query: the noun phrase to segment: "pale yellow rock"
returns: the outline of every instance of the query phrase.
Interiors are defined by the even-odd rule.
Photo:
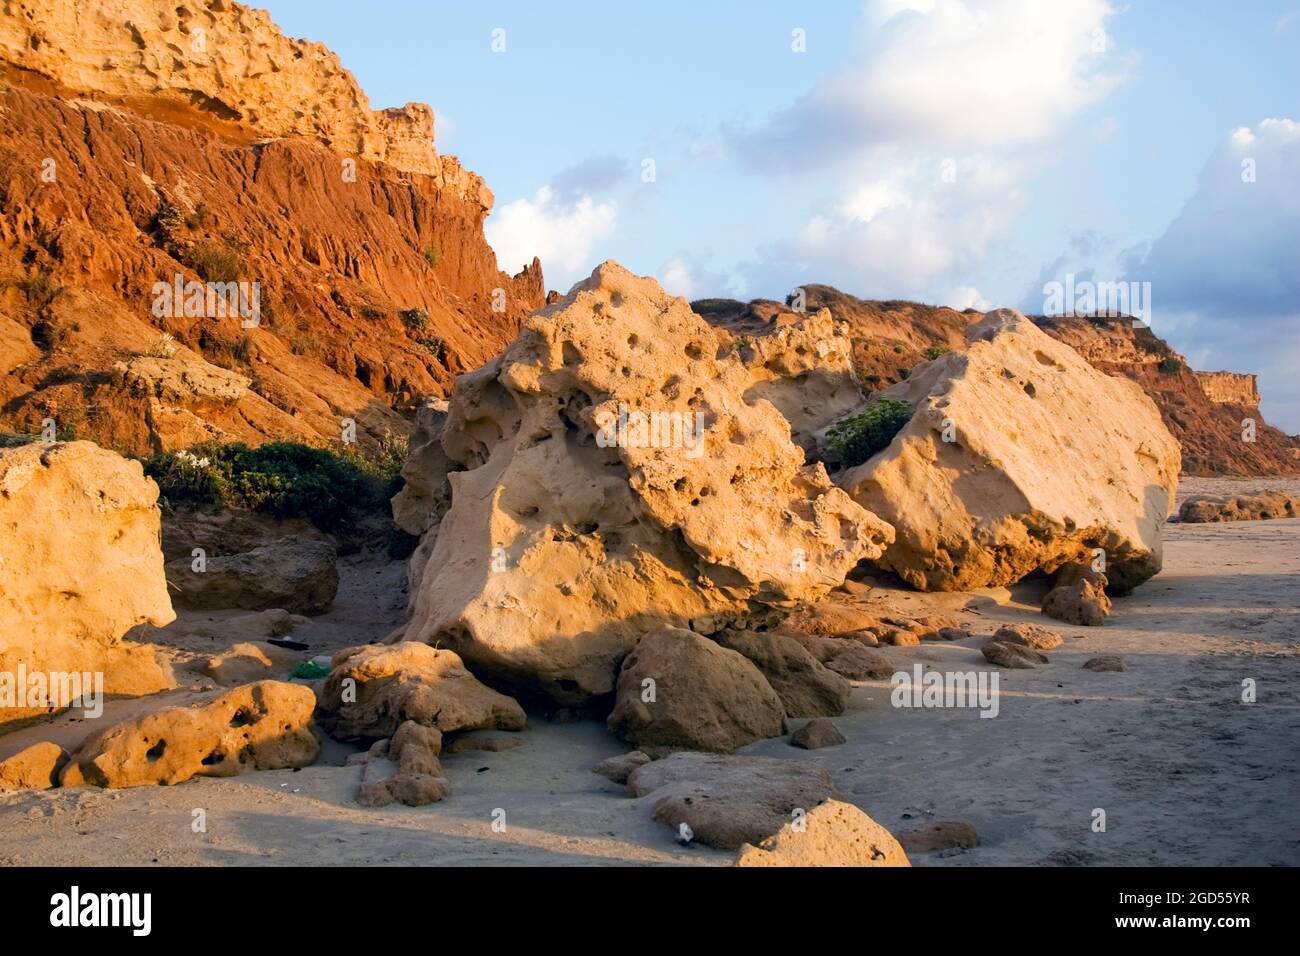
[[[417,411],[414,428],[411,435],[409,456],[402,469],[403,487],[393,498],[391,504],[395,523],[410,534],[421,535],[438,524],[451,504],[451,487],[447,476],[453,465],[441,446],[442,430],[447,417],[447,403],[442,399],[426,401]]]
[[[56,81],[73,90],[131,102],[137,98],[173,101],[250,129],[267,138],[294,136],[317,140],[341,153],[437,177],[443,184],[490,209],[493,197],[480,178],[463,170],[454,157],[439,156],[434,150],[434,114],[429,106],[417,103],[376,111],[337,55],[320,43],[287,38],[272,21],[268,12],[227,0],[210,3],[179,3],[163,0],[13,0],[0,9],[0,59]]]
[[[378,738],[392,736],[405,721],[436,728],[442,733],[481,729],[522,730],[527,720],[517,701],[482,684],[467,670],[456,653],[411,641],[390,645],[370,645],[338,651],[331,662],[333,669],[322,687],[318,718],[322,727],[339,739],[355,737]]]
[[[559,302],[532,315],[514,343],[494,361],[457,379],[440,444],[450,462],[451,507],[418,548],[410,564],[412,608],[403,638],[452,647],[472,667],[570,704],[612,691],[617,663],[642,635],[665,623],[706,633],[725,626],[743,626],[826,594],[859,560],[880,554],[892,530],[831,484],[821,464],[808,465],[778,408],[760,398],[745,399],[754,374],[734,352],[719,358],[716,336],[683,299],[670,297],[654,282],[607,261]],[[660,416],[658,432],[637,428],[636,414]],[[620,411],[629,429],[618,432]]]
[[[133,393],[152,396],[168,404],[191,408],[209,405],[231,405],[247,394],[251,380],[247,377],[211,364],[186,350],[171,357],[137,356],[126,362],[118,363],[114,370]]]
[[[735,865],[742,867],[909,867],[910,863],[903,848],[891,833],[854,805],[831,799],[808,811],[802,819],[786,823],[777,833],[755,846],[746,845],[741,848]]]
[[[743,340],[736,351],[750,373],[751,383],[744,392],[747,401],[761,398],[771,402],[790,423],[793,441],[807,452],[819,451],[816,433],[861,405],[863,397],[852,365],[852,343],[847,325],[835,322],[828,309],[823,309],[799,322],[777,328],[769,334]]]
[[[0,762],[0,789],[33,789],[42,790],[57,786],[59,773],[67,761],[69,755],[59,746],[50,742],[43,742],[31,746]]]
[[[175,686],[170,666],[156,657],[154,647],[121,641],[120,637],[137,624],[167,625],[175,617],[166,589],[159,538],[158,486],[144,476],[141,465],[85,441],[70,443],[35,443],[0,451],[0,680],[14,684],[21,664],[27,673],[103,674],[103,692],[112,695],[144,695]],[[7,699],[0,713],[0,725],[49,712],[47,707],[28,707]]]
[[[201,706],[170,708],[110,727],[82,741],[61,773],[62,786],[93,785],[114,788],[148,785],[175,785],[196,776],[230,777],[251,769],[273,769],[308,766],[319,754],[319,744],[310,728],[316,697],[307,686],[267,680],[223,692]]]
[[[1155,406],[1136,383],[1095,370],[1071,348],[1051,338],[1013,310],[997,310],[967,330],[970,347],[918,366],[907,379],[875,397],[907,401],[915,412],[888,448],[836,478],[855,500],[896,527],[896,538],[878,563],[921,590],[964,590],[1012,583],[1039,569],[1049,573],[1066,563],[1094,561],[1093,549],[1103,549],[1111,587],[1122,594],[1157,572],[1161,563],[1161,538],[1179,473],[1180,449]]]

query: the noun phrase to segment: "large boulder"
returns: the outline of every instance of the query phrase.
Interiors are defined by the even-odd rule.
[[[727,630],[719,633],[718,640],[722,645],[743,655],[754,664],[781,700],[788,717],[825,717],[843,714],[852,690],[847,680],[827,668],[796,640],[782,633]]]
[[[428,399],[417,409],[408,458],[402,467],[403,486],[391,501],[394,522],[409,534],[420,535],[437,526],[451,504],[451,485],[446,475],[456,467],[442,448],[441,437],[448,412],[448,403],[442,399]]]
[[[778,832],[754,846],[748,845],[742,847],[736,861],[737,867],[910,867],[910,862],[898,839],[856,806],[836,800],[829,800],[811,809],[799,820],[787,822]]]
[[[61,444],[34,443],[0,450],[0,726],[34,717],[70,703],[61,699],[34,701],[28,680],[18,681],[20,665],[26,675],[103,675],[103,692],[112,695],[146,695],[176,686],[169,665],[157,657],[153,646],[123,642],[120,637],[137,624],[164,626],[175,618],[166,588],[159,539],[158,487],[143,475],[141,465],[86,441]]]
[[[303,614],[323,613],[332,605],[339,585],[336,550],[329,543],[306,537],[291,535],[250,551],[231,555],[206,556],[198,567],[192,558],[182,558],[166,563],[167,580],[175,587],[176,603],[186,608],[202,610],[233,608],[260,610],[275,608]]]
[[[106,728],[83,741],[61,773],[62,786],[91,785],[114,788],[148,785],[175,785],[196,776],[230,777],[251,769],[278,769],[311,765],[321,749],[310,727],[316,697],[307,686],[275,681],[262,681],[224,692],[198,707],[173,707]]]
[[[445,474],[452,505],[414,553],[410,567],[412,607],[404,638],[454,648],[470,665],[501,680],[540,691],[562,704],[574,704],[612,691],[617,663],[643,635],[665,624],[705,632],[764,620],[825,594],[861,559],[880,556],[892,530],[833,485],[820,464],[808,465],[785,417],[770,401],[747,395],[756,377],[734,350],[720,355],[716,336],[683,299],[670,297],[655,283],[607,261],[566,297],[529,317],[516,341],[497,359],[457,379],[439,444],[449,463],[434,462],[421,487],[439,489]],[[415,507],[414,527],[433,519]]]
[[[624,661],[619,674],[615,707],[607,720],[610,729],[652,757],[676,750],[728,753],[757,740],[783,735],[786,728],[784,703],[758,669],[744,655],[691,632],[667,626],[644,636]]]
[[[754,844],[778,832],[785,825],[836,794],[831,778],[823,768],[811,761],[680,752],[633,770],[627,781],[628,792],[635,797],[648,796],[652,802],[652,818],[680,832],[684,823],[695,840],[716,847],[735,850],[748,843]]]
[[[480,683],[465,667],[456,653],[415,642],[405,642],[392,645],[369,645],[339,651],[331,661],[332,670],[321,689],[318,716],[320,725],[338,739],[391,737],[406,720],[434,728],[445,734],[476,729],[522,730],[527,719],[518,702]]]
[[[913,415],[885,449],[836,478],[858,503],[894,525],[897,536],[877,563],[922,590],[961,590],[1010,584],[1035,571],[1052,572],[1068,562],[1092,563],[1095,549],[1104,550],[1107,574],[1114,593],[1124,593],[1160,570],[1162,533],[1176,487],[1181,449],[1163,424],[1158,409],[1135,382],[1098,372],[1071,348],[1049,337],[1018,312],[998,309],[967,329],[970,347],[918,366],[906,380],[875,396],[910,403]]]
[[[829,309],[823,309],[798,321],[782,321],[767,334],[740,338],[736,343],[737,355],[749,371],[751,382],[744,393],[747,403],[761,398],[771,402],[790,423],[792,440],[811,456],[819,453],[817,434],[828,425],[852,411],[861,404],[862,394],[852,363],[853,347],[847,324],[835,322]],[[787,314],[781,320],[794,318]]]

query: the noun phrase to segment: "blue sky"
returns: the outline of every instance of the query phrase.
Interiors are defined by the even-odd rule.
[[[487,231],[504,269],[540,255],[549,286],[563,290],[607,257],[660,279],[671,291],[690,296],[779,297],[801,282],[826,281],[859,296],[1042,311],[1044,280],[1150,281],[1153,328],[1200,367],[1259,372],[1266,417],[1292,432],[1300,431],[1300,72],[1300,0],[1258,0],[1233,4],[1203,0],[870,0],[866,3],[684,2],[429,3],[269,0],[272,17],[288,35],[322,41],[338,53],[377,107],[427,101],[437,113],[437,146],[483,176],[498,198]],[[497,29],[504,30],[504,52],[492,51]]]

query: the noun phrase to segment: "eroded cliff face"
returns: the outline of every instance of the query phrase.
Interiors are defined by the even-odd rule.
[[[1222,371],[1212,372],[1195,371],[1195,376],[1210,402],[1248,407],[1258,407],[1260,400],[1257,384],[1257,377],[1252,374],[1244,374]]]
[[[354,419],[361,444],[407,429],[405,410],[425,396],[447,395],[453,377],[498,353],[545,296],[539,263],[513,277],[499,271],[481,230],[493,198],[479,178],[432,148],[432,112],[419,104],[376,113],[334,55],[320,45],[284,38],[263,13],[234,4],[113,0],[99,4],[9,2],[0,7],[3,129],[0,133],[0,427],[35,432],[43,420],[134,454],[205,440],[338,440],[344,418]],[[257,318],[187,309],[188,294],[160,304],[158,286],[203,282],[256,284]],[[166,360],[167,367],[139,374],[143,359]]]
[[[335,151],[429,175],[440,175],[443,167],[433,148],[434,116],[427,104],[409,103],[400,108],[372,111],[362,90],[334,53],[320,43],[286,38],[265,11],[222,0],[163,3],[151,0],[6,0],[0,23],[0,59],[77,91],[130,101],[174,103],[195,108],[213,118],[275,138],[294,136],[318,140]],[[482,189],[482,204],[491,206],[491,197],[478,177],[463,177],[467,197]]]
[[[1132,319],[1095,317],[1053,317],[1035,319],[1044,331],[1071,346],[1101,371],[1135,380],[1155,402],[1165,423],[1182,446],[1183,472],[1189,475],[1278,475],[1300,473],[1300,443],[1265,422],[1258,407],[1259,399],[1253,375],[1193,371],[1184,359],[1150,329],[1134,325]]]

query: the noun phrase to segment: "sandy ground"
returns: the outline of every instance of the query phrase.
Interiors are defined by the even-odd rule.
[[[849,740],[842,746],[807,753],[778,738],[753,745],[742,753],[819,761],[844,795],[894,831],[929,820],[960,818],[975,823],[981,846],[913,857],[915,865],[1300,865],[1300,587],[1299,520],[1170,526],[1164,572],[1117,606],[1105,628],[1058,627],[1067,643],[1036,671],[1000,671],[999,716],[984,720],[975,710],[894,708],[885,681],[858,685],[849,712],[835,720]],[[467,752],[443,758],[454,792],[439,805],[367,809],[352,802],[361,771],[342,765],[350,749],[330,741],[315,767],[120,791],[86,789],[0,795],[0,863],[13,865],[654,864],[716,865],[731,862],[731,853],[674,844],[671,830],[649,819],[649,798],[630,799],[616,786],[588,772],[594,762],[627,749],[595,721],[555,724],[533,714],[519,748],[499,753]],[[374,601],[375,585],[396,586],[400,574],[355,562],[345,565],[339,609],[313,622],[313,650],[380,638],[400,616],[405,595]],[[868,607],[954,612],[982,634],[1007,621],[1044,621],[1036,608],[1042,585],[1023,585],[1011,591],[923,596],[880,585],[863,600]],[[971,642],[882,649],[906,669],[918,660],[939,670],[991,670]],[[68,715],[0,738],[0,759],[40,739],[75,745],[87,728]],[[190,687],[147,701],[110,701],[105,719],[194,698]],[[1125,673],[1093,673],[1080,665],[1101,653],[1124,655],[1130,668]],[[1242,703],[1242,681],[1256,681],[1258,702]],[[1097,808],[1106,810],[1106,832],[1091,830]],[[206,832],[193,832],[194,810],[206,811]],[[505,813],[505,832],[491,829],[499,810]]]

